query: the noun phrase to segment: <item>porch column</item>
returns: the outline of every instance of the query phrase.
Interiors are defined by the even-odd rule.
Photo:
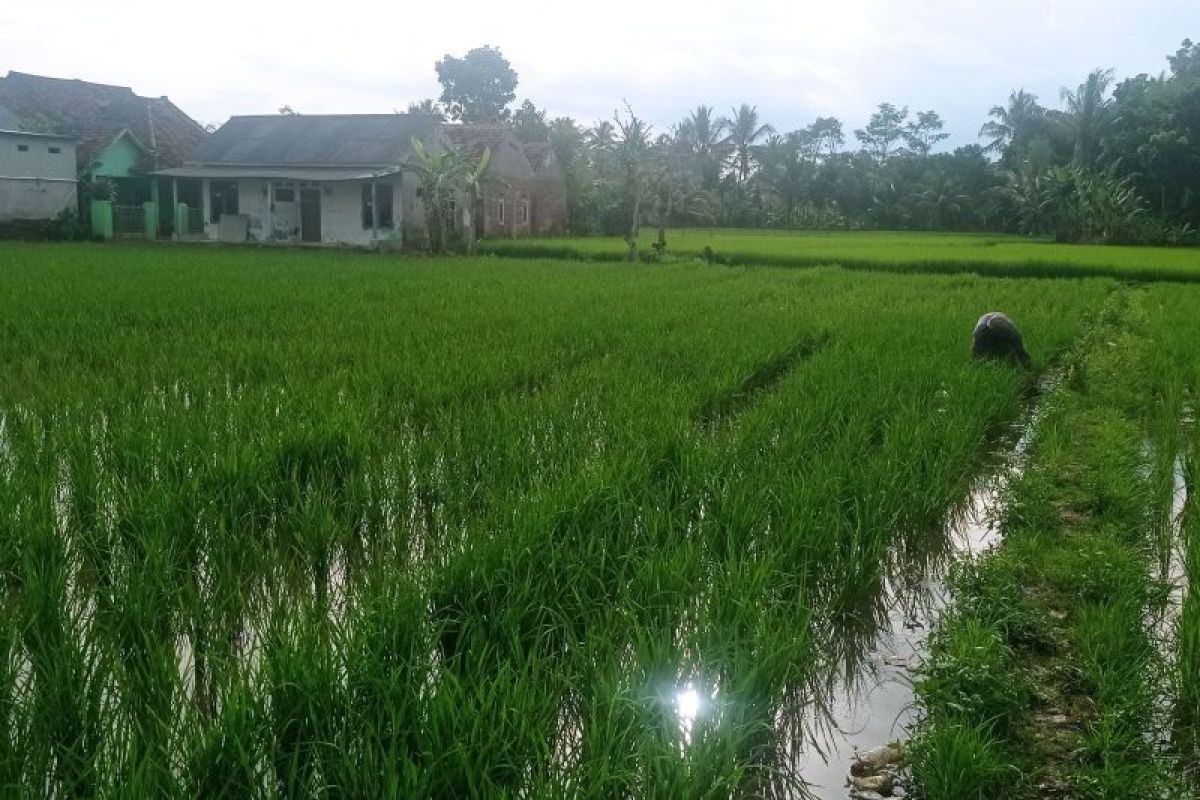
[[[266,219],[266,228],[263,234],[263,241],[272,241],[274,237],[274,228],[273,224],[274,208],[274,183],[272,179],[267,179],[267,189],[266,196],[267,200]]]
[[[211,202],[210,179],[206,178],[201,180],[202,202],[202,229],[207,239],[207,226],[211,217]]]
[[[172,237],[176,242],[182,238],[178,223],[180,215],[178,209],[179,205],[178,194],[178,178],[172,178],[172,200],[171,209],[172,231]]]
[[[378,241],[378,218],[377,195],[377,183],[372,180],[371,185],[372,222],[372,242]]]

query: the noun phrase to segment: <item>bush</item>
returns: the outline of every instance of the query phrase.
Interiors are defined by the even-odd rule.
[[[73,211],[65,210],[52,219],[16,220],[0,221],[0,240],[53,241],[77,241],[87,239],[86,230],[79,216]]]

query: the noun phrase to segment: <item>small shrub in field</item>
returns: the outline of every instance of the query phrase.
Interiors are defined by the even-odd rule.
[[[922,790],[925,800],[989,800],[1012,796],[1013,785],[1020,776],[1009,764],[1011,759],[987,727],[952,723],[927,730],[909,744],[906,752],[914,777]]]
[[[1012,667],[1013,655],[997,627],[967,614],[951,617],[936,634],[929,663],[916,689],[930,715],[960,719],[981,729],[990,729],[1006,733],[1016,724],[1028,705],[1033,690]]]

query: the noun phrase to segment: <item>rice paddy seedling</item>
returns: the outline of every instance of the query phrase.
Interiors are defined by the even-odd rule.
[[[699,265],[604,265],[496,258],[420,260],[352,253],[244,249],[5,245],[0,252],[0,590],[0,711],[11,733],[0,745],[4,789],[35,794],[219,794],[268,797],[614,796],[782,795],[803,790],[794,751],[809,747],[831,684],[864,664],[893,585],[918,583],[949,556],[945,522],[1021,408],[1032,377],[968,358],[969,330],[984,309],[1017,309],[1039,368],[1068,347],[1117,286],[1112,280],[1004,281],[974,276],[871,275],[832,268],[797,271]]]
[[[1174,631],[1156,621],[1179,616],[1177,590],[1160,591],[1160,579],[1173,571],[1182,510],[1171,478],[1178,449],[1188,446],[1179,426],[1193,369],[1187,356],[1197,331],[1178,314],[1196,296],[1191,288],[1154,287],[1117,292],[1096,319],[1095,328],[1066,355],[1062,384],[1053,389],[1035,435],[1031,463],[1012,488],[1005,518],[1005,539],[1000,551],[965,569],[954,584],[959,599],[935,637],[934,657],[919,687],[925,713],[918,735],[914,774],[929,796],[965,796],[978,789],[973,776],[958,770],[951,781],[940,765],[954,762],[964,726],[1026,774],[1008,790],[1016,796],[1033,796],[1050,788],[1071,797],[1168,797],[1187,793],[1189,724],[1179,725],[1180,710],[1190,703],[1183,655],[1193,622],[1180,618]],[[992,632],[987,646],[959,647],[981,629]],[[988,710],[962,716],[973,704]],[[1169,579],[1188,580],[1181,570]]]

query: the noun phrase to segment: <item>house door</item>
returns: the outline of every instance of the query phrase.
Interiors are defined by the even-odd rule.
[[[321,228],[321,193],[319,188],[301,188],[300,193],[301,241],[308,242],[318,242],[322,241]]]

